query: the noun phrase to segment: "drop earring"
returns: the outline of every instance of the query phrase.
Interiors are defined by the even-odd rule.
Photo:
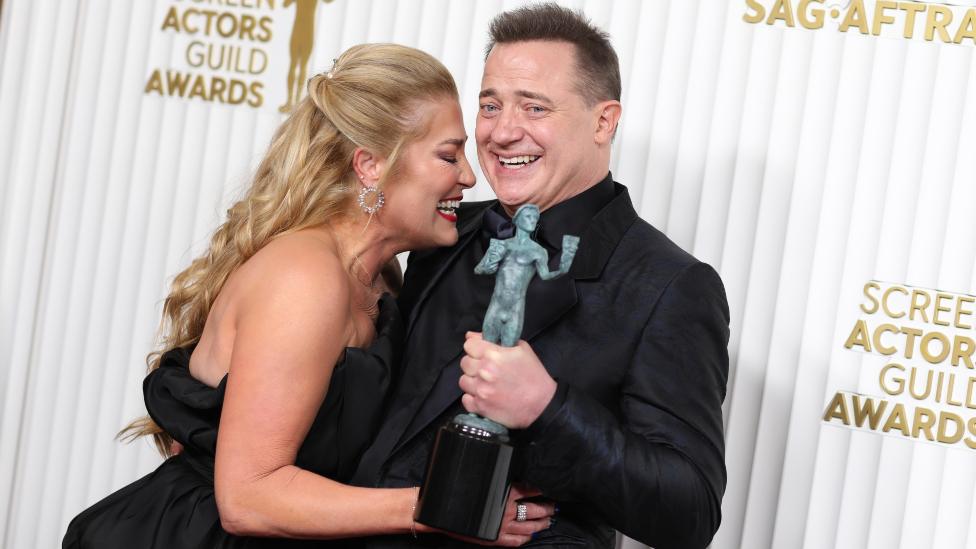
[[[371,216],[377,212],[385,204],[385,197],[382,191],[374,186],[372,187],[364,185],[358,195],[357,200],[360,208],[367,214]],[[375,195],[371,200],[369,197],[370,195]]]

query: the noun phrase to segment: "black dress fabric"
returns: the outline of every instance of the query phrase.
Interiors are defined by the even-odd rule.
[[[228,534],[221,527],[214,497],[213,472],[217,432],[227,377],[214,389],[191,377],[188,368],[191,349],[170,350],[161,359],[160,367],[149,374],[143,384],[147,410],[155,422],[185,446],[180,454],[168,459],[153,472],[103,499],[76,517],[70,524],[62,544],[63,549],[146,549],[322,547],[331,549],[360,546],[356,540],[325,541],[238,537]],[[367,349],[347,348],[334,370],[327,394],[297,455],[296,466],[342,482],[348,482],[358,464],[361,455],[375,434],[400,356],[403,337],[403,324],[394,299],[385,294],[381,299],[375,342]]]

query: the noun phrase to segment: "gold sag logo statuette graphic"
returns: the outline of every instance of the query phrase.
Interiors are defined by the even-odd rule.
[[[797,26],[813,30],[823,29],[829,21],[841,32],[853,31],[866,35],[911,39],[924,38],[927,42],[936,40],[947,43],[976,45],[976,0],[962,0],[938,2],[879,0],[745,0],[746,12],[742,17],[746,23],[783,26],[793,28]]]
[[[285,0],[285,8],[295,3],[296,9],[290,42],[290,60],[287,73],[287,98],[285,103],[278,108],[282,112],[289,112],[294,105],[300,101],[305,86],[307,67],[314,45],[314,27],[316,11],[318,0]],[[331,3],[333,0],[321,0],[325,3]]]
[[[270,78],[287,85],[286,100],[278,109],[285,113],[301,99],[309,59],[313,50],[316,9],[319,1],[330,4],[333,0],[284,0],[283,8],[295,7],[289,47],[290,57],[286,74],[272,75],[275,60],[268,52],[275,35],[276,0],[174,0],[165,10],[159,31],[174,35],[174,47],[183,54],[164,68],[153,68],[144,89],[145,94],[200,100],[230,105],[246,104],[254,108],[261,108],[265,102],[266,81]]]

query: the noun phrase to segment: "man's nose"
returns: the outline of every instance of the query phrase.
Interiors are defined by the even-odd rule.
[[[524,128],[522,120],[517,109],[504,109],[496,119],[496,122],[492,129],[491,136],[492,141],[500,145],[505,145],[519,141],[524,135]]]

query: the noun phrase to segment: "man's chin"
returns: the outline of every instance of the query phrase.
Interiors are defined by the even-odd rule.
[[[491,185],[499,202],[507,209],[511,208],[515,209],[524,204],[532,201],[530,195],[525,192],[526,188],[525,184],[507,184],[503,183],[498,185]]]
[[[515,199],[508,197],[502,198],[504,197],[499,196],[498,199],[502,206],[505,211],[511,216],[519,207],[528,202],[528,200],[523,198],[515,198]]]

